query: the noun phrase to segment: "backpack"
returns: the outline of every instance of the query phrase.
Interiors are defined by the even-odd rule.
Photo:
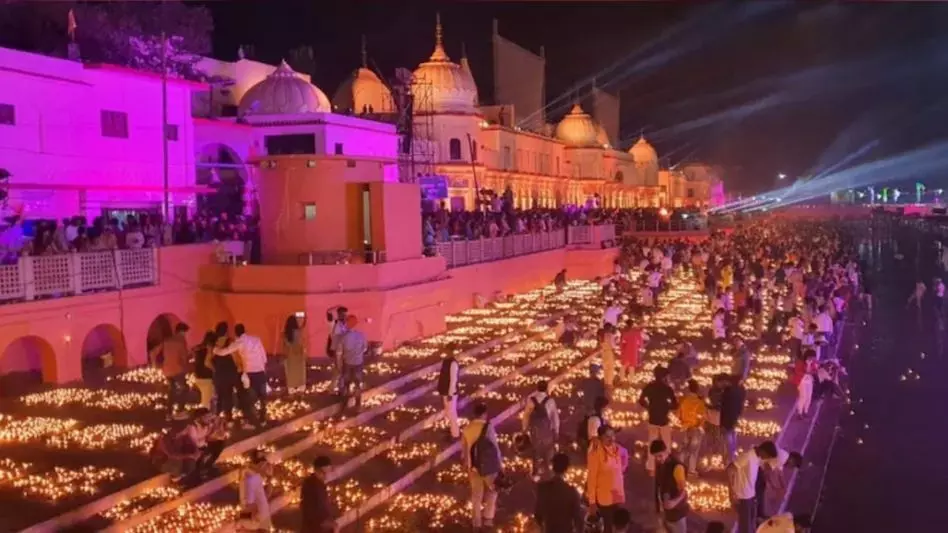
[[[545,406],[551,398],[548,394],[542,401],[537,401],[536,397],[529,398],[534,403],[534,408],[531,413],[528,422],[529,433],[534,446],[552,443],[555,439],[553,433],[552,421],[551,420]]]
[[[598,417],[601,423],[605,425],[605,422],[601,415],[595,414],[589,414],[582,418],[577,428],[577,444],[583,449],[588,448],[590,441],[588,435],[588,421],[594,417]]]
[[[487,436],[489,423],[485,422],[483,429],[478,437],[471,446],[470,453],[472,467],[482,476],[488,476],[500,473],[501,469],[501,465],[500,452],[496,444],[491,441]]]

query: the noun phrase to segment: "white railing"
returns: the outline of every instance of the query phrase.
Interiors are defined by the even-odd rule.
[[[42,298],[57,297],[140,286],[155,285],[158,281],[158,248],[73,253],[45,256],[20,256],[18,263],[0,266],[0,302],[27,301]]]
[[[572,226],[568,227],[568,243],[571,245],[591,245],[600,246],[601,243],[608,241],[614,243],[616,238],[616,229],[614,224],[606,224],[604,225],[594,225]]]
[[[470,241],[460,241],[442,242],[437,244],[437,251],[439,255],[445,258],[448,268],[499,260],[539,252],[562,248],[566,245],[565,233],[560,230],[550,232],[483,239]]]

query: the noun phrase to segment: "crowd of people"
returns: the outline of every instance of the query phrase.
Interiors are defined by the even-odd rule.
[[[871,302],[871,283],[860,267],[848,234],[824,226],[769,223],[743,228],[728,237],[718,233],[703,242],[672,241],[667,243],[625,242],[611,278],[604,283],[602,324],[597,332],[582,332],[577,317],[566,317],[560,327],[560,342],[572,347],[585,335],[596,335],[601,351],[601,364],[593,365],[581,386],[581,417],[574,437],[568,435],[559,409],[574,398],[557,398],[549,383],[542,380],[524,400],[520,427],[514,439],[518,450],[532,458],[532,478],[536,486],[535,522],[547,533],[578,533],[594,527],[606,533],[628,532],[632,520],[625,494],[630,457],[609,421],[611,409],[622,409],[615,392],[640,371],[641,355],[651,341],[643,319],[656,309],[659,294],[681,276],[691,276],[704,288],[713,319],[702,348],[685,341],[667,365],[656,367],[637,401],[647,412],[648,455],[643,466],[654,481],[656,514],[667,532],[685,532],[690,511],[686,481],[699,475],[700,458],[721,453],[739,533],[804,531],[810,525],[807,515],[781,513],[770,502],[786,487],[786,476],[804,463],[801,455],[767,440],[739,453],[736,440],[747,397],[745,384],[755,364],[755,352],[765,346],[788,345],[795,361],[786,378],[797,391],[796,411],[799,417],[812,416],[813,401],[845,394],[843,362],[836,356],[842,322],[852,301]],[[234,409],[240,409],[242,426],[261,428],[266,425],[267,357],[260,339],[237,324],[232,338],[223,322],[194,349],[187,346],[185,324],[151,353],[168,380],[169,419],[189,418],[184,430],[170,431],[155,444],[154,457],[181,478],[202,479],[209,475],[235,424]],[[502,450],[486,403],[475,403],[468,424],[461,426],[456,408],[464,371],[448,346],[437,381],[450,441],[461,440],[461,462],[469,475],[473,528],[490,531],[501,495],[512,482],[504,472]],[[371,348],[358,328],[359,320],[342,307],[327,311],[330,334],[326,342],[341,408],[359,408],[364,369]],[[320,456],[313,465],[315,477],[303,484],[303,531],[332,531],[335,514],[325,489],[330,459]],[[266,530],[270,523],[267,498],[259,493],[269,468],[262,453],[242,472],[241,501],[245,509],[242,522],[248,530]],[[305,316],[288,320],[284,336],[286,386],[295,391],[306,386],[306,351],[300,335]],[[707,391],[691,375],[703,352],[713,350],[731,355],[732,371],[715,375]],[[196,413],[183,413],[186,373],[194,371],[202,405]],[[566,482],[564,475],[577,460],[586,464],[586,480],[580,493]],[[560,450],[565,436],[585,452],[578,458]],[[560,289],[567,283],[565,270],[553,282]],[[724,531],[722,523],[711,523],[707,531]],[[740,324],[750,325],[751,334],[739,335]]]
[[[229,324],[221,322],[195,346],[189,346],[187,338],[189,327],[183,323],[176,325],[173,334],[154,347],[148,355],[152,364],[161,369],[167,383],[167,419],[173,425],[154,442],[150,455],[155,465],[171,474],[175,480],[188,485],[195,484],[218,474],[215,464],[235,429],[260,431],[268,426],[267,399],[271,392],[268,380],[268,356],[260,338],[247,332],[243,324],[236,324],[231,337]],[[349,408],[360,409],[364,367],[374,350],[359,326],[360,320],[340,306],[327,311],[326,318],[330,331],[325,347],[332,363],[334,387],[342,412]],[[240,531],[268,530],[270,526],[269,501],[262,481],[270,474],[270,465],[262,452],[253,452],[247,467],[241,472],[240,497],[246,512],[242,515]],[[286,321],[283,335],[282,370],[288,393],[301,392],[307,385],[307,351],[302,333],[307,317],[298,314]],[[313,465],[315,473],[303,486],[306,522],[323,527],[333,520],[324,481],[330,465],[329,458],[321,456]],[[188,413],[186,406],[189,393],[188,374],[194,375],[194,385],[200,397],[198,410]],[[333,531],[329,529],[309,529],[305,531]]]
[[[217,214],[202,212],[192,217],[177,216],[171,224],[166,224],[161,214],[143,212],[107,217],[95,217],[90,223],[86,217],[79,216],[55,220],[50,219],[24,220],[19,214],[8,218],[6,227],[0,236],[0,252],[4,264],[10,264],[23,255],[40,256],[76,252],[88,252],[121,249],[135,249],[203,242],[234,240],[247,242],[258,240],[258,221],[252,217],[230,215],[225,212]]]
[[[739,454],[736,439],[747,396],[745,384],[755,363],[754,347],[784,344],[789,336],[794,365],[786,380],[798,390],[796,408],[801,417],[810,416],[810,403],[829,394],[844,395],[839,379],[845,372],[834,350],[849,300],[871,298],[870,285],[858,265],[851,242],[845,234],[814,225],[806,227],[766,224],[697,244],[682,242],[654,245],[634,241],[625,246],[613,280],[605,288],[604,310],[598,335],[603,364],[594,366],[582,387],[584,413],[574,442],[585,452],[586,482],[579,494],[563,478],[574,458],[555,450],[563,435],[557,400],[546,382],[540,382],[524,403],[521,433],[514,440],[533,460],[533,478],[537,485],[534,518],[544,532],[573,533],[594,530],[608,533],[629,531],[631,520],[625,493],[629,454],[608,422],[610,408],[622,409],[613,402],[615,388],[636,374],[641,352],[650,342],[641,317],[654,309],[657,297],[676,272],[684,270],[705,286],[714,320],[708,344],[731,355],[732,371],[715,376],[707,392],[690,375],[700,356],[692,343],[682,343],[667,366],[657,366],[637,402],[647,411],[648,450],[644,467],[654,481],[656,513],[666,532],[686,532],[689,508],[686,480],[698,476],[699,458],[721,451],[739,533],[805,531],[811,523],[807,514],[778,513],[772,501],[785,490],[787,475],[804,464],[802,455],[766,440]],[[471,471],[472,524],[475,530],[490,530],[504,481],[500,445],[484,404],[475,405],[472,422],[461,430],[463,465]],[[449,357],[446,364],[445,417],[453,420],[451,393],[457,380]],[[561,343],[573,346],[580,335],[575,320],[567,319],[562,329]],[[679,422],[679,452],[674,452],[673,413]],[[749,321],[753,335],[746,339],[738,334],[738,325]],[[707,531],[725,531],[723,523],[712,522]],[[452,436],[457,432],[455,421],[451,423]]]

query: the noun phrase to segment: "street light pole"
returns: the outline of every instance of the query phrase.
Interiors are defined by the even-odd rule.
[[[169,188],[169,165],[168,142],[168,112],[167,89],[167,36],[166,31],[162,28],[161,37],[161,76],[162,122],[161,134],[162,142],[162,160],[163,182],[163,210],[164,222],[167,224],[171,223],[171,212]],[[164,13],[164,9],[162,9],[162,20]],[[162,7],[165,4],[162,0]]]

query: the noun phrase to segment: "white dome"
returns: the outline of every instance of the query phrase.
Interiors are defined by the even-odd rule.
[[[575,104],[569,113],[557,124],[555,133],[557,138],[565,142],[568,146],[577,147],[590,147],[602,144],[597,141],[598,131],[598,126],[589,114],[585,113],[582,109],[579,104]]]
[[[629,149],[628,153],[632,155],[636,163],[658,163],[658,156],[656,151],[652,145],[645,140],[644,136],[640,136],[639,140]]]
[[[412,93],[415,99],[415,109],[421,112],[436,113],[474,113],[478,95],[472,77],[458,64],[451,62],[444,50],[442,42],[442,32],[439,16],[436,28],[436,41],[435,48],[429,60],[419,65],[412,74]]]
[[[326,95],[318,88],[302,78],[283,61],[272,74],[249,89],[241,99],[239,106],[239,115],[274,115],[331,112],[331,104]]]

